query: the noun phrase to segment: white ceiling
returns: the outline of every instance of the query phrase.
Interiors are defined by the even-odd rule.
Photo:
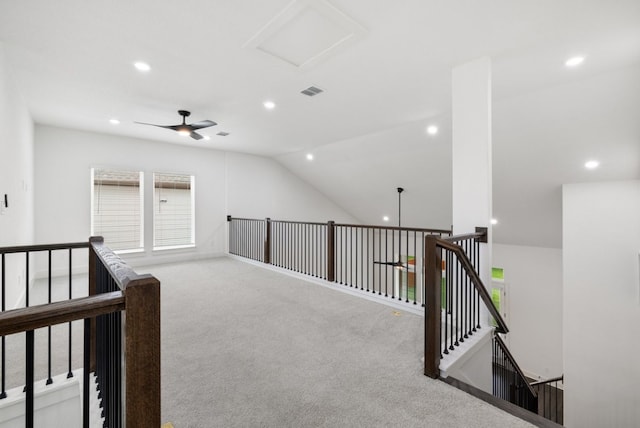
[[[491,56],[493,65],[494,214],[501,221],[494,229],[496,242],[561,247],[561,183],[595,180],[640,178],[640,2],[636,0],[400,0],[388,3],[365,0],[270,0],[184,0],[180,2],[58,0],[0,0],[0,38],[12,75],[37,123],[271,156],[322,191],[363,222],[378,223],[385,213],[395,222],[396,186],[408,189],[403,196],[403,225],[449,227],[450,217],[450,76],[452,67],[481,56]],[[201,133],[211,135],[210,141],[195,142],[163,129],[138,125],[134,121],[168,124],[179,123],[178,109],[192,110],[191,121],[214,120],[219,125]],[[568,70],[563,62],[576,53],[587,56],[583,66]],[[326,91],[310,99],[299,92],[312,84]],[[586,172],[582,166],[592,156],[603,163],[597,171]],[[153,67],[147,75],[137,72],[131,64],[142,59]],[[425,135],[424,126],[436,122],[442,131],[435,137]],[[272,112],[262,108],[266,98],[278,103]],[[310,150],[317,156],[312,163],[303,158]],[[116,116],[122,123],[114,127],[107,120]],[[219,130],[231,133],[226,137],[214,136]]]

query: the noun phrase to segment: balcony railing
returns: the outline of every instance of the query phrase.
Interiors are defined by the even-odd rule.
[[[0,337],[25,333],[25,427],[34,427],[34,332],[38,329],[50,330],[51,326],[83,320],[84,329],[83,364],[82,426],[89,427],[89,400],[91,371],[97,375],[105,426],[114,427],[127,426],[144,427],[160,427],[160,302],[159,281],[150,275],[138,275],[104,245],[101,238],[93,238],[87,243],[65,244],[1,248],[3,280],[3,310],[5,303],[5,254],[24,254],[27,274],[27,295],[30,288],[28,271],[30,256],[34,251],[54,251],[81,248],[89,248],[89,273],[88,296],[51,302],[51,259],[49,255],[49,303],[29,306],[29,297],[26,297],[27,307],[0,312]],[[51,353],[59,349],[52,346],[49,335],[48,350],[50,367]],[[7,350],[3,345],[2,379],[4,384],[4,355]],[[69,280],[71,285],[71,256],[69,256]],[[69,341],[69,355],[73,351]],[[126,377],[122,371],[123,366],[126,371]],[[48,375],[51,380],[51,368]],[[126,400],[122,406],[124,395]]]

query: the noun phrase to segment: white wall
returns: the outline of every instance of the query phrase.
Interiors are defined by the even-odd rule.
[[[490,223],[492,204],[492,125],[491,121],[492,105],[491,60],[485,57],[455,67],[452,72],[452,214],[454,235],[474,232],[476,227],[487,227],[489,231],[488,244],[481,246],[480,275],[486,287],[490,284],[491,274],[492,240]]]
[[[90,172],[91,167],[107,167],[143,171],[145,195],[144,232],[145,252],[141,254],[128,254],[122,258],[135,265],[187,258],[207,257],[223,253],[225,246],[225,186],[224,181],[225,153],[217,151],[186,147],[164,143],[37,125],[35,129],[35,197],[36,203],[35,236],[39,243],[82,241],[87,240],[90,234],[90,197],[91,193]],[[196,204],[195,213],[196,249],[152,252],[152,206],[153,172],[172,172],[195,174]],[[86,260],[78,262],[86,264]]]
[[[215,256],[224,253],[226,246],[226,215],[245,217],[304,220],[326,220],[346,221],[351,219],[346,213],[309,185],[301,181],[273,160],[261,157],[88,132],[38,125],[35,129],[36,204],[35,235],[38,243],[84,241],[90,236],[90,169],[95,166],[139,170],[144,171],[145,201],[145,252],[141,254],[127,254],[122,257],[133,266]],[[152,172],[175,172],[195,175],[195,215],[196,249],[152,251]],[[87,265],[85,259],[76,261],[77,266]],[[40,271],[45,267],[40,259],[39,264]]]
[[[493,266],[503,268],[505,275],[505,284],[507,291],[508,316],[506,321],[510,331],[508,335],[509,348],[524,372],[530,376],[546,379],[561,375],[563,371],[562,350],[562,300],[562,250],[553,248],[531,247],[499,244],[493,243]]]
[[[570,427],[636,427],[640,419],[640,395],[637,390],[640,377],[640,365],[638,358],[640,351],[640,181],[572,184],[563,187],[564,343],[565,391],[565,426]]]
[[[10,73],[4,59],[2,46],[0,43],[0,200],[4,203],[4,194],[8,195],[9,208],[0,207],[0,246],[33,244],[33,123],[24,102],[12,83]],[[25,284],[24,257],[18,260],[16,256],[6,255],[6,308],[11,309],[17,304]]]
[[[264,218],[269,217],[275,220],[292,220],[326,222],[330,220],[338,222],[356,222],[352,217],[319,191],[299,178],[272,159],[258,156],[228,152],[227,157],[227,209],[229,214],[235,217],[256,218]]]

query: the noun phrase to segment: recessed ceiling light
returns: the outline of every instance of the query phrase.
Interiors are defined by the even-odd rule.
[[[438,127],[434,125],[431,125],[426,128],[426,132],[430,135],[436,135],[438,132]]]
[[[150,71],[151,68],[149,64],[145,62],[139,61],[134,63],[134,66],[138,71],[142,72],[146,72]]]
[[[581,56],[574,56],[576,57],[569,58],[565,63],[566,66],[569,67],[575,67],[583,63],[585,59],[585,57]]]
[[[588,169],[594,169],[598,167],[599,166],[599,162],[595,160],[589,160],[591,161],[587,161],[584,166]]]
[[[306,158],[308,161],[312,161],[314,158],[313,154],[309,153],[306,156]]]
[[[208,141],[212,138],[208,135],[205,135],[203,136],[204,140]]]
[[[276,104],[272,101],[266,101],[263,103],[264,107],[268,110],[271,110],[275,108],[276,106]]]
[[[389,217],[387,216],[383,216],[383,220],[384,222],[388,222],[389,221]]]
[[[120,121],[118,119],[114,118],[110,119],[109,121],[112,125],[116,125],[120,124]]]
[[[492,218],[490,222],[491,222],[492,225],[494,225],[498,224],[498,220],[494,218]]]

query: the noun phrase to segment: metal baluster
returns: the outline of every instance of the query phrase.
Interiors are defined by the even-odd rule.
[[[25,390],[26,394],[25,401],[25,426],[28,428],[33,428],[34,424],[34,330],[30,330],[26,332],[26,377]]]
[[[352,242],[352,246],[355,246],[355,279],[353,286],[358,289],[358,240],[359,242],[358,236],[358,232],[359,228],[355,228],[355,245],[353,241]]]
[[[29,253],[30,255],[29,251],[25,252],[26,258],[26,276],[25,280],[26,284],[25,301],[25,307],[29,307],[30,302],[29,277],[30,276],[29,271]]]
[[[385,229],[385,261],[388,261],[388,231],[389,230]],[[388,269],[386,265],[385,266],[385,297],[388,297]]]
[[[51,338],[52,340],[51,331],[51,326],[47,326],[48,336],[48,347],[47,349],[48,361],[47,365],[48,369],[48,377],[46,381],[46,385],[53,383],[52,377],[51,362],[52,358],[51,353]],[[50,304],[52,301],[52,251],[48,249],[48,303]]]
[[[89,428],[89,395],[90,387],[89,389],[90,377],[90,323],[91,319],[84,319],[84,350],[83,385],[83,428]]]
[[[409,240],[408,238],[409,234],[409,230],[405,231],[406,239],[406,271],[405,270],[406,276],[405,297],[405,303],[409,303],[409,249]],[[415,256],[415,251],[414,254]],[[415,257],[414,260],[415,262]]]
[[[392,246],[391,250],[392,254],[392,262],[395,262],[395,230],[391,230],[392,236]],[[392,279],[392,293],[391,298],[395,300],[395,277],[396,277],[394,269],[392,267],[391,271]],[[389,265],[387,265],[387,271],[390,270],[388,269]]]
[[[366,271],[367,273],[367,278],[366,282],[367,286],[366,291],[368,292],[370,291],[370,287],[371,279],[369,275],[369,269],[371,257],[370,254],[370,239],[369,234],[370,236],[371,229],[366,229],[367,255],[366,259],[367,263]]]
[[[72,324],[73,323],[69,322],[68,327],[68,371],[67,378],[73,377],[72,368]],[[69,248],[69,280],[68,297],[70,301],[72,298],[72,250],[73,249]]]
[[[424,246],[425,240],[425,233],[421,231],[421,238],[420,242],[421,242],[420,248],[421,256],[420,260],[421,268],[421,288],[422,296],[421,294],[422,307],[425,308],[425,297],[426,293],[425,284],[425,265],[424,261],[425,257],[424,251],[425,245]]]
[[[1,374],[2,380],[1,386],[0,399],[3,399],[7,397],[5,386],[5,375],[6,377],[5,368],[5,336],[1,336]],[[0,259],[2,264],[1,269],[1,308],[2,312],[6,311],[5,310],[5,286],[6,288],[5,279],[5,255],[3,252]]]
[[[413,235],[414,241],[414,272],[413,281],[414,299],[413,304],[416,305],[417,303],[417,276],[418,278],[417,271],[418,264],[417,243],[417,233],[414,229]]]

